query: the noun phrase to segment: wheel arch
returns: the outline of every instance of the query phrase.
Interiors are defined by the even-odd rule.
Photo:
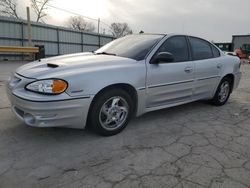
[[[133,108],[133,117],[136,114],[138,106],[138,94],[136,90],[132,85],[125,83],[115,83],[117,84],[112,84],[105,87],[98,91],[97,93],[94,97],[91,103],[89,108],[88,113],[87,119],[89,118],[89,114],[94,103],[98,98],[101,95],[105,92],[112,89],[121,89],[128,93],[130,96],[132,100],[134,105]],[[87,122],[89,121],[88,119]]]
[[[232,83],[231,87],[232,86],[230,89],[230,93],[232,93],[234,86],[235,78],[234,74],[230,73],[231,74],[227,74],[221,79],[228,78],[231,80],[231,85]]]

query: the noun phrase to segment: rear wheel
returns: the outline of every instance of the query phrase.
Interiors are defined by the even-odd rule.
[[[97,133],[105,136],[109,136],[117,134],[123,130],[127,125],[131,117],[133,110],[132,100],[129,94],[123,90],[121,89],[114,89],[106,91],[98,96],[93,103],[90,110],[89,116],[90,128],[96,132]]]
[[[232,86],[232,80],[230,78],[226,77],[224,78],[223,78],[219,85],[215,94],[212,100],[212,103],[217,106],[221,106],[225,104],[228,100],[229,99]]]

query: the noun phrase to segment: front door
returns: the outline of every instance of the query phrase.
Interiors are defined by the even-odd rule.
[[[176,104],[184,103],[192,100],[192,95],[194,84],[194,63],[190,60],[190,56],[188,48],[187,40],[185,36],[173,36],[175,37],[168,38],[159,48],[156,52],[155,55],[161,52],[168,52],[174,55],[174,62],[168,63],[161,62],[158,64],[147,64],[147,75],[146,84],[147,93],[146,108],[153,108],[163,106],[172,106]]]

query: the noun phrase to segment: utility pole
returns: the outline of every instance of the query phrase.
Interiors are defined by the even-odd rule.
[[[31,37],[32,36],[31,31],[31,24],[30,15],[30,11],[29,7],[26,7],[27,15],[27,27],[28,33],[27,31],[28,35],[28,46],[32,47],[30,46],[32,46],[32,42]]]
[[[100,29],[100,18],[98,18],[98,37],[99,49],[101,46],[101,42]]]
[[[98,34],[100,34],[100,18],[98,18]]]

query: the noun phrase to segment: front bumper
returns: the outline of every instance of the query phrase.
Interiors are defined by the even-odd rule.
[[[34,101],[23,99],[18,96],[14,95],[8,87],[7,89],[8,97],[11,103],[11,108],[15,115],[22,121],[26,124],[30,126],[39,127],[58,127],[77,128],[82,129],[85,127],[89,108],[93,97],[86,97],[69,99],[57,101]]]

